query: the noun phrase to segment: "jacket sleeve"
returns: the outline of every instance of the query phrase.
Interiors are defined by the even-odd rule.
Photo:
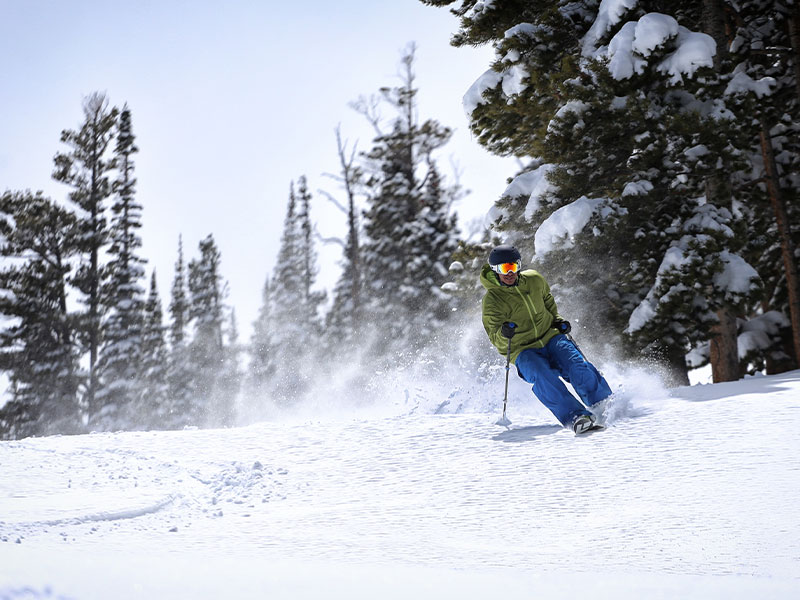
[[[499,349],[503,347],[503,341],[505,340],[500,331],[502,325],[505,320],[503,312],[498,304],[497,300],[493,298],[492,294],[486,294],[483,299],[482,304],[482,322],[485,330],[492,344]]]
[[[543,277],[543,282],[544,286],[543,291],[544,305],[548,312],[552,315],[554,320],[563,320],[563,318],[559,315],[556,303],[551,293],[549,285]]]

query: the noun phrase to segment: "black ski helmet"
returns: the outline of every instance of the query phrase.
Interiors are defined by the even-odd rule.
[[[513,245],[501,245],[494,248],[489,255],[489,264],[493,266],[505,263],[521,262],[521,256],[518,250]]]

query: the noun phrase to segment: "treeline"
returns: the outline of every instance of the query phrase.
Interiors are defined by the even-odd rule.
[[[240,342],[233,308],[226,304],[227,286],[222,275],[221,254],[212,235],[200,242],[197,257],[187,261],[181,240],[166,312],[152,272],[148,286],[140,234],[143,209],[137,198],[134,156],[137,152],[130,108],[112,108],[104,94],[93,94],[84,101],[84,122],[79,129],[62,132],[63,151],[56,154],[53,178],[69,186],[68,199],[59,203],[38,193],[6,191],[0,199],[0,316],[0,367],[10,381],[9,400],[0,410],[0,438],[11,439],[34,435],[127,429],[227,426],[297,403],[313,384],[333,374],[338,365],[363,355],[372,370],[416,359],[460,302],[441,290],[458,238],[452,203],[460,193],[458,186],[445,184],[432,154],[448,142],[452,131],[433,120],[419,121],[414,78],[414,46],[403,55],[402,83],[354,105],[377,131],[371,147],[363,153],[347,146],[337,130],[341,190],[327,196],[346,211],[348,225],[341,276],[330,300],[316,288],[318,242],[311,217],[312,197],[304,175],[290,185],[283,232],[273,272],[266,278],[261,307],[250,342]],[[389,108],[391,116],[383,119],[380,111]]]
[[[732,380],[763,369],[772,373],[797,367],[800,354],[800,289],[798,281],[800,129],[800,3],[767,0],[603,1],[484,2],[472,0],[420,0],[426,5],[449,6],[461,23],[451,42],[456,46],[493,44],[497,59],[464,97],[471,128],[478,141],[495,154],[519,157],[525,165],[493,209],[495,231],[520,248],[551,281],[563,312],[579,323],[576,335],[592,336],[609,349],[624,348],[628,356],[666,366],[673,384],[688,384],[687,369],[711,363],[714,381]],[[473,289],[477,270],[468,268],[457,284],[464,290]]]
[[[340,190],[324,196],[340,205],[347,219],[341,276],[329,299],[316,290],[316,245],[307,180],[300,176],[290,186],[279,255],[264,285],[262,306],[250,341],[239,342],[232,309],[226,305],[220,253],[211,235],[199,245],[199,255],[186,263],[180,247],[167,315],[153,281],[148,292],[140,239],[141,207],[136,200],[131,110],[111,108],[100,94],[87,98],[82,129],[64,132],[53,176],[71,189],[67,203],[24,192],[5,192],[0,209],[3,263],[0,284],[0,366],[11,382],[11,399],[0,411],[0,434],[4,437],[136,427],[220,426],[262,417],[310,394],[322,394],[339,368],[368,390],[374,374],[404,364],[452,362],[479,379],[496,357],[485,342],[472,348],[481,292],[477,275],[493,242],[516,243],[526,262],[546,275],[577,336],[606,357],[627,357],[665,371],[671,384],[687,384],[689,368],[710,364],[716,382],[763,370],[772,373],[797,367],[800,354],[800,292],[797,269],[800,234],[800,114],[800,10],[798,3],[755,0],[512,2],[421,0],[424,4],[451,6],[461,25],[451,40],[455,46],[493,44],[497,58],[464,95],[474,137],[494,154],[518,157],[523,165],[491,212],[494,222],[480,242],[460,240],[451,206],[463,191],[443,179],[433,154],[448,142],[451,131],[434,120],[418,120],[412,48],[404,55],[402,83],[354,104],[377,132],[368,149],[358,152],[338,136]]]

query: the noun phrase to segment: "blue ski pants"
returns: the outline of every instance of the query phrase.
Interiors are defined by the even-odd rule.
[[[570,426],[575,417],[582,414],[590,414],[587,408],[607,398],[612,392],[607,382],[592,364],[585,359],[574,344],[564,335],[560,334],[553,337],[544,348],[531,348],[523,350],[518,356],[515,362],[518,372],[523,379],[533,385],[532,389],[537,398],[547,407],[564,426]],[[582,400],[583,404],[568,390],[559,376],[569,381]]]

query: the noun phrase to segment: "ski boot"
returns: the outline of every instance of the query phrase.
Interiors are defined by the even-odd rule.
[[[573,421],[573,430],[576,435],[579,435],[600,427],[597,427],[595,417],[591,415],[581,414],[576,417]]]

